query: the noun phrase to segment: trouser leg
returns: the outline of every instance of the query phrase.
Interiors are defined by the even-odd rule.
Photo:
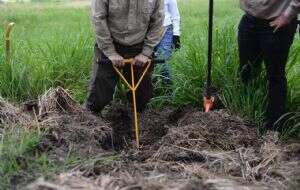
[[[99,49],[95,46],[93,62],[92,77],[90,82],[90,86],[89,93],[86,103],[86,107],[87,109],[93,111],[91,112],[99,113],[113,98],[115,87],[117,83],[117,77],[115,72],[113,69],[112,65],[108,63],[104,64],[100,63],[101,58],[103,58],[103,56]]]
[[[259,69],[262,62],[262,53],[261,49],[259,45],[259,41],[258,37],[256,33],[252,28],[254,28],[255,23],[254,23],[249,19],[245,16],[241,19],[241,21],[239,27],[238,37],[239,57],[240,61],[239,70],[239,74],[242,82],[246,84],[253,78],[253,73],[257,69]]]
[[[157,50],[155,53],[156,58],[160,60],[164,60],[167,61],[171,58],[172,52],[173,34],[173,29],[172,25],[170,25],[164,35],[161,41],[157,46]],[[160,67],[160,71],[162,78],[162,82],[165,84],[171,84],[172,82],[171,69],[169,64],[165,62],[166,63],[161,64]]]
[[[273,124],[285,113],[285,106],[287,94],[287,81],[285,71],[286,64],[288,59],[289,51],[291,45],[293,41],[296,30],[296,23],[292,23],[291,25],[276,33],[272,33],[261,35],[260,41],[264,56],[265,63],[268,82],[268,103],[266,112],[266,116],[267,120],[266,125],[267,128],[273,128]]]
[[[145,75],[144,78],[141,83],[137,90],[137,108],[139,112],[142,112],[146,107],[150,100],[153,96],[153,89],[152,82],[151,78],[153,70],[153,65],[152,63],[148,71]],[[136,75],[140,78],[142,74],[140,70]]]
[[[148,71],[145,75],[142,81],[136,91],[136,96],[137,108],[138,112],[142,112],[146,107],[150,100],[153,96],[153,87],[152,83],[151,78],[153,71],[153,63],[152,63]],[[145,68],[134,67],[134,71],[135,83],[137,83],[141,76],[144,69]],[[125,77],[129,82],[131,85],[131,73],[130,68],[129,66],[124,68],[124,75]],[[132,104],[132,93],[130,90],[128,94],[127,95],[128,99]]]

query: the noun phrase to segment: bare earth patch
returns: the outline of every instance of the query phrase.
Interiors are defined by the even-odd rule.
[[[139,116],[139,124],[141,131],[141,142],[142,146],[140,150],[136,150],[133,135],[131,111],[126,106],[117,104],[110,106],[101,117],[92,115],[84,110],[62,89],[54,89],[49,91],[40,99],[38,120],[39,126],[47,132],[37,148],[40,152],[45,153],[54,161],[61,162],[69,155],[86,158],[92,157],[93,159],[78,164],[68,172],[53,176],[47,179],[41,178],[26,187],[26,189],[43,190],[82,189],[105,189],[109,190],[120,189],[127,190],[146,189],[163,190],[174,189],[183,190],[206,189],[210,190],[233,189],[279,189],[297,189],[300,184],[300,143],[295,142],[284,144],[280,143],[276,133],[271,132],[262,137],[257,132],[255,126],[243,121],[240,117],[234,116],[223,110],[206,113],[188,107],[175,110],[167,108],[163,110],[147,110]]]

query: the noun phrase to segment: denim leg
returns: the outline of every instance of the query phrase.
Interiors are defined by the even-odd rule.
[[[156,58],[161,59],[167,61],[171,58],[172,52],[173,34],[173,28],[171,24],[170,26],[168,26],[164,36],[161,41],[158,45],[157,47],[157,51],[155,53]],[[171,71],[170,67],[167,63],[163,63],[161,66],[161,71],[160,71],[163,78],[162,79],[163,83],[166,84],[171,84],[172,82],[171,75]]]

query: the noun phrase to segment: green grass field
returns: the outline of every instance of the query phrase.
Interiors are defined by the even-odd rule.
[[[51,87],[61,86],[70,90],[75,99],[83,103],[86,97],[93,50],[94,40],[92,29],[90,23],[89,6],[80,4],[60,3],[48,4],[0,4],[0,22],[3,26],[10,22],[15,22],[16,26],[12,36],[12,45],[13,51],[10,63],[5,62],[3,43],[0,43],[0,95],[9,101],[18,102],[35,99],[45,91]],[[237,77],[238,60],[237,49],[237,26],[242,13],[239,9],[238,0],[218,0],[216,3],[215,14],[213,66],[213,82],[220,90],[220,97],[224,105],[231,111],[255,122],[260,126],[262,126],[266,95],[266,80],[264,74],[255,79],[249,88],[244,88]],[[159,107],[166,104],[175,106],[189,104],[201,108],[206,71],[207,23],[208,5],[206,0],[180,0],[180,10],[182,17],[182,49],[174,54],[173,59],[169,62],[172,66],[174,78],[173,95],[165,94],[160,84],[155,84],[158,94],[152,101],[150,106]],[[26,130],[18,130],[18,134],[4,127],[5,135],[0,136],[0,176],[5,169],[6,177],[0,180],[0,186],[7,187],[16,173],[22,171],[17,162],[17,158],[26,151],[30,150],[38,140],[40,134]],[[300,69],[300,40],[298,34],[292,48],[287,71],[289,86],[288,108],[290,112],[289,119],[284,123],[289,127],[284,137],[299,132],[300,110],[300,79],[299,75]],[[48,167],[52,171],[56,171],[56,167],[51,165],[43,155],[32,159],[32,165],[28,168],[32,172],[43,173]],[[4,33],[4,27],[0,27],[0,33]],[[0,34],[0,41],[4,42],[4,37]],[[16,147],[16,151],[12,151],[8,147]],[[21,146],[18,142],[22,142]]]

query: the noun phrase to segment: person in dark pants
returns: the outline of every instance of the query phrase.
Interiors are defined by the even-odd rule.
[[[131,81],[130,65],[124,65],[124,59],[133,58],[135,67],[135,78],[139,78],[143,69],[152,57],[155,46],[159,43],[163,32],[163,4],[162,0],[128,0],[124,1],[114,0],[92,0],[92,21],[96,37],[96,44],[94,50],[93,73],[90,85],[90,89],[86,104],[87,109],[95,113],[99,113],[112,99],[118,79],[118,75],[112,67],[115,66],[123,69],[123,74],[128,81]],[[152,96],[152,86],[151,82],[152,66],[145,76],[136,92],[137,94],[137,107],[138,111],[143,111]],[[108,63],[102,60],[108,60],[112,63]]]
[[[97,43],[94,48],[94,54],[95,54],[93,67],[93,71],[92,78],[90,86],[90,93],[87,100],[87,106],[92,112],[98,113],[113,99],[113,95],[115,91],[115,87],[119,81],[119,77],[113,68],[113,65],[108,63],[101,63],[101,60],[108,60],[104,53],[99,49]],[[151,76],[153,69],[153,63],[149,69],[139,87],[136,92],[137,104],[137,109],[140,113],[144,110],[147,104],[152,97],[153,93],[153,87],[151,81]],[[143,44],[139,44],[134,46],[123,46],[119,44],[115,44],[116,50],[124,59],[128,59],[137,56],[142,50]],[[123,70],[123,74],[127,81],[131,81],[131,74],[130,65],[124,65]],[[135,80],[139,79],[144,69],[143,67],[135,66]],[[128,93],[127,97],[131,103],[131,94]]]
[[[287,94],[287,81],[285,72],[285,68],[287,63],[289,51],[294,39],[297,28],[297,14],[300,10],[300,0],[284,0],[280,1],[276,0],[240,0],[241,8],[245,11],[245,15],[242,18],[239,25],[238,42],[239,46],[240,68],[241,79],[243,83],[247,84],[252,78],[253,69],[259,68],[262,62],[264,62],[266,70],[268,82],[268,103],[266,111],[266,120],[265,125],[266,129],[274,130],[274,123],[286,112],[285,105]]]

